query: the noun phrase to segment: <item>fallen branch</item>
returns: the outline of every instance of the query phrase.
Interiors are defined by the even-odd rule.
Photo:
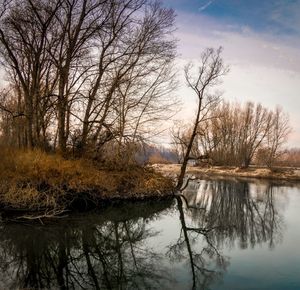
[[[23,215],[15,218],[15,220],[39,220],[43,225],[42,219],[46,219],[55,218],[57,219],[64,218],[68,215],[62,215],[67,212],[69,211],[67,210],[61,209],[63,210],[54,210],[43,213],[45,214],[35,215]]]

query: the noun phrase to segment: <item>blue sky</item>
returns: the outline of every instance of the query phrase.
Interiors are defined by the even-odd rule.
[[[293,131],[289,139],[288,147],[300,147],[300,0],[174,0],[163,0],[164,5],[174,9],[177,15],[175,36],[178,40],[178,53],[177,66],[181,83],[177,93],[183,101],[183,110],[177,119],[184,119],[187,123],[195,108],[195,100],[193,93],[189,91],[184,82],[182,73],[183,67],[186,63],[191,61],[196,62],[202,51],[206,48],[223,46],[224,50],[223,54],[224,62],[230,66],[230,72],[224,79],[220,89],[224,92],[223,96],[225,100],[236,101],[242,103],[248,101],[259,102],[270,109],[278,105],[290,115],[290,121]]]
[[[183,11],[188,13],[208,15],[226,23],[237,26],[247,26],[257,31],[261,31],[279,34],[299,34],[300,30],[299,24],[300,10],[300,0],[185,0],[163,0],[166,6],[171,7],[177,11]]]

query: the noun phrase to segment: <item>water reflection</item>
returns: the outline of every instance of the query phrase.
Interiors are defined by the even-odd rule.
[[[273,186],[270,182],[252,183],[247,182],[225,181],[202,181],[199,185],[191,184],[184,193],[186,210],[186,213],[197,227],[210,229],[210,238],[219,246],[226,242],[232,246],[234,242],[238,242],[241,248],[253,247],[258,244],[267,243],[271,248],[280,241],[281,235],[282,219],[275,204],[274,193],[280,191],[279,187]]]
[[[188,288],[195,289],[209,289],[209,286],[221,279],[223,274],[226,270],[229,261],[220,252],[218,248],[210,238],[209,233],[212,229],[201,227],[191,227],[187,225],[186,216],[188,213],[187,209],[184,211],[183,205],[181,197],[177,197],[177,203],[181,226],[180,234],[177,241],[169,246],[168,255],[173,261],[181,261],[186,260],[186,263],[190,266],[191,274],[191,286]]]
[[[282,219],[279,214],[274,203],[274,192],[275,188],[268,182],[262,186],[254,185],[247,182],[223,181],[206,181],[202,180],[201,182],[193,182],[188,185],[181,196],[177,198],[177,202],[181,225],[180,235],[176,243],[170,245],[168,255],[174,259],[180,261],[187,259],[190,266],[192,279],[191,289],[209,289],[210,284],[214,284],[222,278],[229,264],[229,259],[221,254],[221,249],[225,247],[232,247],[238,242],[240,248],[246,248],[250,245],[253,249],[256,244],[267,243],[271,249],[275,246],[276,242],[280,241],[282,224]]]
[[[146,226],[150,218],[155,219],[158,211],[171,204],[165,203],[158,208],[154,205],[137,205],[139,213],[136,217],[132,210],[127,208],[117,213],[113,210],[100,215],[81,216],[85,220],[73,221],[69,224],[64,222],[58,226],[44,227],[12,225],[6,225],[1,228],[0,249],[0,264],[2,287],[6,289],[28,288],[90,289],[159,289],[162,281],[168,279],[168,274],[159,262],[160,256],[151,249],[146,246],[146,240],[158,233]],[[124,212],[127,218],[123,220]],[[109,220],[104,219],[110,216]]]
[[[229,259],[222,252],[224,248],[233,247],[245,248],[263,244],[273,249],[282,239],[283,220],[275,198],[276,192],[279,188],[267,183],[260,185],[246,182],[224,181],[202,181],[189,184],[181,196],[172,201],[125,205],[111,208],[102,213],[88,214],[66,220],[50,226],[24,225],[4,223],[0,224],[0,289],[35,288],[90,289],[209,289],[222,280],[230,264]],[[179,221],[174,229],[176,238],[163,235],[169,226],[168,222],[170,217]],[[166,238],[168,246],[152,247],[151,241],[155,240],[157,245],[162,245]],[[181,275],[174,273],[174,267],[178,267]],[[158,227],[163,227],[162,233],[158,231]]]

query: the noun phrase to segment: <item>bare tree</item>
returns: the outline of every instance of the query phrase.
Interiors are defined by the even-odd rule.
[[[263,145],[265,157],[265,163],[269,168],[273,168],[274,163],[279,157],[281,154],[282,146],[287,140],[288,135],[291,131],[291,128],[289,124],[289,120],[288,115],[283,112],[282,108],[277,107],[273,113],[272,112],[272,117],[270,129],[267,134],[265,144]]]
[[[81,0],[57,0],[53,1],[45,0],[6,1],[0,15],[0,47],[1,59],[5,66],[10,84],[17,88],[15,98],[19,98],[19,107],[23,107],[23,112],[26,123],[26,133],[27,147],[45,147],[51,136],[53,144],[63,155],[67,153],[68,142],[73,141],[73,149],[80,148],[83,153],[87,145],[100,151],[103,145],[110,141],[116,142],[121,147],[123,143],[144,139],[166,115],[166,108],[171,108],[176,101],[169,96],[174,86],[174,74],[171,67],[175,56],[176,42],[172,36],[175,16],[173,10],[162,7],[160,2],[155,0]]]
[[[245,168],[249,167],[250,163],[253,158],[256,151],[262,143],[266,136],[269,131],[271,124],[271,116],[270,112],[260,104],[255,105],[249,101],[246,105],[241,117],[242,117],[241,122],[242,126],[240,134],[241,140],[239,143],[240,148],[239,149],[241,163],[240,166]]]
[[[214,118],[211,118],[204,122],[200,128],[201,133],[197,135],[198,140],[197,145],[201,147],[202,152],[206,152],[214,164],[223,165],[227,165],[243,167],[248,167],[256,156],[260,158],[264,165],[271,164],[278,154],[280,148],[286,139],[290,129],[287,116],[278,108],[274,111],[267,109],[260,104],[256,104],[249,102],[242,106],[236,103],[221,102],[215,109],[213,113]]]
[[[83,121],[81,146],[83,151],[87,144],[88,138],[98,147],[103,145],[103,141],[113,139],[120,145],[126,141],[134,142],[140,139],[145,124],[149,125],[161,119],[166,112],[166,107],[170,107],[176,102],[169,98],[168,94],[174,87],[172,68],[172,61],[175,55],[175,43],[172,38],[168,39],[173,30],[174,14],[172,10],[164,9],[156,2],[146,4],[141,1],[123,1],[116,5],[113,11],[119,17],[108,17],[114,21],[110,24],[115,31],[112,37],[109,29],[106,33],[100,33],[96,39],[99,43],[98,50],[98,72],[91,82]],[[141,7],[146,10],[141,18],[140,11]],[[124,9],[130,4],[131,9]]]
[[[49,43],[47,43],[47,32],[50,26],[60,4],[59,2],[53,2],[29,0],[21,3],[20,1],[10,1],[10,5],[2,16],[0,27],[0,52],[2,56],[2,60],[9,74],[11,82],[16,86],[18,86],[21,97],[20,101],[24,103],[24,114],[26,118],[26,122],[27,146],[30,148],[35,147],[40,141],[41,127],[45,125],[43,116],[40,111],[41,107],[45,105],[43,94],[51,66],[49,64],[49,58],[47,54],[47,47],[49,47]]]
[[[177,184],[177,189],[182,188],[183,181],[191,151],[198,131],[199,125],[208,118],[211,111],[219,102],[220,98],[220,94],[210,90],[220,83],[220,78],[228,72],[228,67],[224,65],[223,60],[221,57],[222,48],[221,47],[216,50],[212,48],[209,48],[204,51],[201,56],[200,64],[195,73],[193,64],[188,64],[185,68],[185,77],[189,88],[193,90],[197,96],[197,110],[194,122],[193,121],[192,131],[188,142],[180,172]]]

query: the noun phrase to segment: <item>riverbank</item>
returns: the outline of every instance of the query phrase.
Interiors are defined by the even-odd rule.
[[[198,177],[209,177],[213,176],[220,177],[228,177],[249,178],[272,179],[276,180],[289,181],[300,181],[300,168],[275,168],[271,170],[267,168],[257,167],[252,167],[243,169],[235,167],[213,166],[215,167],[204,167],[188,166],[186,173],[189,174],[195,175]],[[180,171],[180,164],[155,164],[151,167],[156,170],[155,171],[165,175],[166,176],[175,179]]]
[[[73,160],[67,160],[57,155],[49,154],[39,151],[25,151],[1,150],[0,177],[0,208],[5,211],[26,212],[40,212],[46,217],[64,212],[66,210],[71,210],[78,209],[83,210],[93,207],[98,207],[109,201],[128,200],[140,200],[162,198],[172,195],[173,185],[171,179],[164,176],[160,173],[148,168],[133,166],[124,170],[113,170],[109,168],[102,168],[88,160],[81,159]]]

